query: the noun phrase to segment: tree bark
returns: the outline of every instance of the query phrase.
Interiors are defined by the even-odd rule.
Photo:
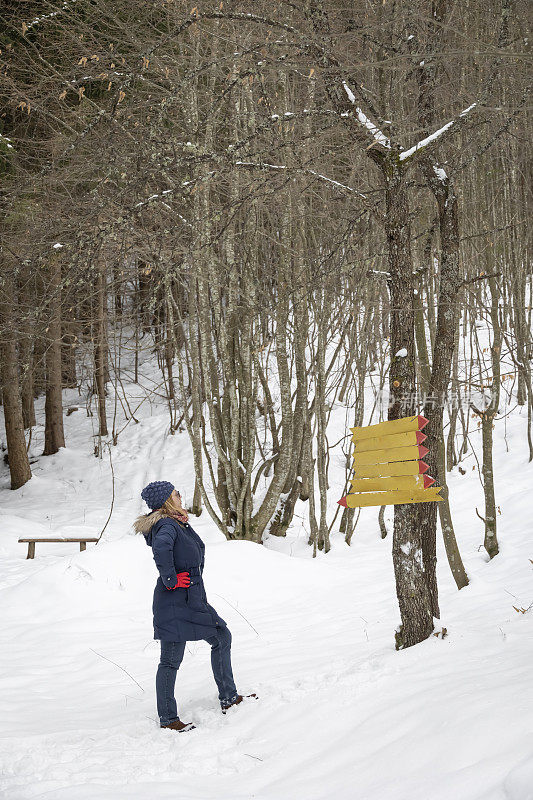
[[[418,504],[417,515],[422,537],[423,557],[431,600],[433,616],[440,617],[436,573],[436,523],[438,507],[446,551],[450,567],[458,588],[468,585],[468,578],[462,562],[454,532],[446,484],[445,453],[443,422],[445,400],[451,374],[459,312],[460,275],[458,202],[452,181],[445,170],[436,166],[433,157],[423,157],[421,164],[426,181],[435,198],[438,210],[440,241],[438,300],[436,322],[429,325],[432,336],[432,363],[424,411],[428,424],[424,431],[428,437],[425,444],[429,449],[426,459],[430,473],[444,489],[442,502]],[[440,68],[435,58],[443,23],[448,13],[448,0],[442,0],[434,6],[429,25],[429,32],[425,55],[417,70],[418,90],[418,116],[423,132],[427,134],[435,125],[435,93],[437,72]],[[433,302],[429,302],[428,311],[433,311]]]
[[[106,271],[105,262],[99,261],[96,267],[96,304],[95,327],[94,356],[95,380],[98,402],[99,436],[108,436],[108,431],[106,413],[106,375],[107,353],[107,337],[106,326],[107,322],[106,307],[107,290],[106,283]]]
[[[14,282],[11,265],[3,262],[0,280],[0,349],[2,373],[2,392],[8,455],[12,489],[17,489],[24,485],[32,476],[26,446],[19,383],[18,360],[16,333],[16,303]]]
[[[49,262],[50,279],[48,283],[49,303],[50,312],[46,340],[46,387],[45,410],[45,442],[43,455],[50,455],[56,453],[60,448],[65,446],[63,422],[62,391],[61,326],[61,264],[59,256],[54,255]]]
[[[410,235],[408,197],[405,179],[401,166],[394,163],[393,157],[384,161],[383,168],[386,190],[386,213],[385,222],[388,250],[391,330],[390,343],[391,359],[390,363],[389,386],[390,392],[389,421],[415,414],[416,404],[413,269]],[[417,523],[417,507],[412,504],[394,505],[393,558],[397,594],[401,617],[401,625],[396,634],[396,645],[397,649],[411,646],[428,638],[433,629],[432,606],[423,557],[421,532]],[[405,350],[407,355],[397,355]]]
[[[450,380],[455,343],[455,334],[458,323],[460,282],[459,236],[457,198],[448,177],[438,179],[431,164],[425,164],[426,178],[434,193],[438,204],[440,239],[440,276],[437,313],[431,373],[423,415],[429,420],[424,432],[428,437],[425,443],[429,450],[425,460],[429,467],[429,472],[445,490],[443,502],[419,504],[417,514],[422,535],[424,560],[434,616],[440,617],[436,576],[436,521],[438,508],[448,561],[458,589],[468,585],[468,579],[456,541],[448,498],[444,450],[443,416],[446,394]]]

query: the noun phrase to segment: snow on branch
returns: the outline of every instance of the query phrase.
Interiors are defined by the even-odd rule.
[[[1,134],[0,135],[0,145],[4,145],[7,149],[13,149],[13,145],[11,144],[11,140],[7,137],[6,137]]]
[[[141,208],[156,200],[162,201],[162,205],[168,210],[170,210],[188,227],[192,228],[194,226],[189,221],[178,212],[163,201],[164,197],[176,191],[175,189],[167,189],[158,194],[154,194],[142,201],[135,204],[134,208]],[[186,184],[182,184],[183,187]]]
[[[311,169],[305,168],[294,170],[295,171],[311,175],[330,184],[334,185],[345,190],[356,194],[366,200],[367,196],[360,191],[321,174]],[[240,166],[253,167],[261,169],[284,170],[288,168],[284,165],[278,165],[266,163],[265,162],[259,163],[239,161],[235,161],[236,166]]]
[[[448,178],[446,171],[442,168],[435,165],[433,165],[433,170],[438,180],[444,183]]]
[[[377,143],[390,150],[390,140],[379,130],[356,104],[356,100],[355,96],[345,81],[342,81],[343,86],[351,103],[356,106],[355,109],[356,116],[360,124],[371,134],[375,141]]]
[[[259,163],[239,161],[236,161],[235,164],[237,166],[244,166],[260,168],[267,168],[277,170],[285,170],[287,167],[284,165],[278,165],[270,164],[263,162]]]
[[[64,0],[60,8],[48,14],[36,17],[28,23],[22,23],[23,31],[24,35],[28,29],[29,30],[42,22],[53,18],[61,14],[69,8],[77,0]]]
[[[136,203],[135,207],[137,208],[142,207],[147,204],[153,201],[153,200],[160,199],[164,196],[174,191],[173,189],[168,189],[163,191],[159,194],[154,194],[150,196],[144,200]]]
[[[189,221],[173,208],[163,201],[164,199],[180,189],[184,189],[195,182],[188,180],[181,183],[179,187],[164,190],[158,193],[151,195],[135,204],[134,209],[142,208],[157,201],[161,202],[164,207],[173,212],[182,223],[188,227],[192,228],[194,226]],[[368,200],[367,196],[358,190],[344,184],[319,173],[311,169],[304,168],[291,171],[308,174],[323,181],[338,187],[346,191],[356,194],[365,200]],[[287,165],[277,165],[264,162],[240,161],[234,161],[235,166],[282,171],[287,170]],[[214,176],[214,172],[210,172],[206,177]]]
[[[418,151],[424,148],[437,139],[462,118],[466,116],[478,103],[473,103],[467,108],[455,119],[447,123],[441,128],[422,140],[412,147],[400,154],[399,158],[402,161],[410,157]]]
[[[354,192],[361,197],[366,200],[367,196],[355,189],[325,176],[310,169],[305,169],[304,171],[325,181],[346,190],[350,192]]]

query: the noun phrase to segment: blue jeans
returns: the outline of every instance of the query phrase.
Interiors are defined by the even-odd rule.
[[[179,719],[174,692],[177,671],[182,661],[184,655],[186,642],[161,641],[161,654],[156,676],[156,687],[157,709],[160,720],[160,725],[166,725]],[[232,672],[231,661],[231,634],[228,628],[221,628],[216,635],[205,639],[211,646],[211,662],[214,678],[218,688],[221,707],[228,705],[236,699],[237,693]]]

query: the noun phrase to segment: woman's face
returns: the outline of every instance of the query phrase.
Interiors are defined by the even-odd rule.
[[[181,496],[179,492],[175,489],[172,491],[171,498],[172,500],[174,505],[179,511],[183,511],[183,510],[181,502]]]

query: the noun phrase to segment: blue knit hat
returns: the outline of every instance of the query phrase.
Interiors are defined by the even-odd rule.
[[[148,484],[141,492],[141,496],[151,510],[159,509],[170,496],[175,488],[173,484],[167,481],[156,481]]]

